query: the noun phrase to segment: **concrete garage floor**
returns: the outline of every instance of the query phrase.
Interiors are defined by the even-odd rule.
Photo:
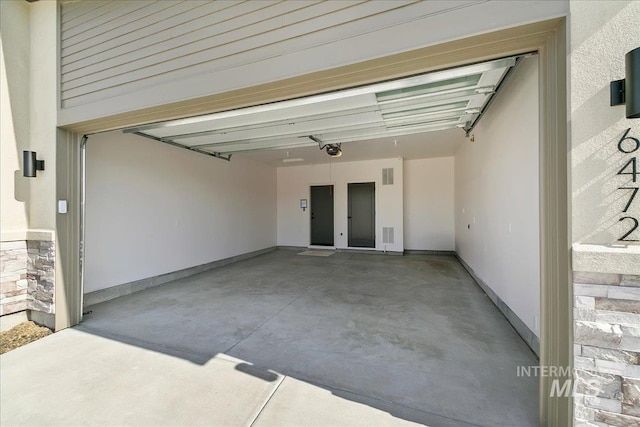
[[[272,426],[348,425],[511,426],[537,426],[537,379],[516,377],[516,366],[537,364],[538,360],[453,256],[398,256],[340,253],[327,257],[299,256],[295,251],[281,250],[94,306],[81,325],[1,356],[2,386],[0,420],[1,425],[235,425]]]

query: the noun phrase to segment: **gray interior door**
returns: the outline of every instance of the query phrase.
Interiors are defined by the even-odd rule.
[[[323,186],[311,186],[311,201],[310,208],[311,224],[311,245],[334,246],[334,211],[333,188],[332,184]]]
[[[354,183],[348,184],[348,246],[353,247],[375,247],[375,182],[368,183]]]

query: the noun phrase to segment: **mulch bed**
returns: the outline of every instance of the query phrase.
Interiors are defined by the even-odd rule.
[[[51,334],[52,332],[49,328],[37,325],[37,324],[31,321],[27,321],[20,324],[7,331],[0,333],[0,354],[2,354],[30,343]]]

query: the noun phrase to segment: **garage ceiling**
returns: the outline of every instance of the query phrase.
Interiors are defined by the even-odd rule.
[[[319,150],[317,145],[313,146],[283,150],[264,150],[243,152],[237,155],[276,167],[287,167],[320,164],[349,162],[382,159],[401,158],[405,160],[446,157],[454,157],[460,146],[469,140],[464,137],[464,133],[458,129],[448,129],[446,130],[414,134],[395,137],[370,139],[362,141],[350,142],[342,146],[344,154],[339,158],[331,157],[323,150]]]
[[[495,94],[509,70],[516,65],[518,58],[512,57],[324,94],[206,115],[157,123],[125,129],[125,133],[132,133],[207,154],[229,159],[231,154],[271,150],[285,150],[370,140],[377,140],[428,132],[459,128],[467,131],[473,127]]]

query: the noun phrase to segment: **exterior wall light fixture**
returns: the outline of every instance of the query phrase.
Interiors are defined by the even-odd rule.
[[[626,104],[626,118],[631,119],[640,118],[640,46],[625,55],[625,79],[618,80],[610,82],[610,106]]]
[[[32,151],[23,151],[23,177],[36,177],[37,170],[44,171],[45,169],[45,160],[36,160],[36,152]]]

